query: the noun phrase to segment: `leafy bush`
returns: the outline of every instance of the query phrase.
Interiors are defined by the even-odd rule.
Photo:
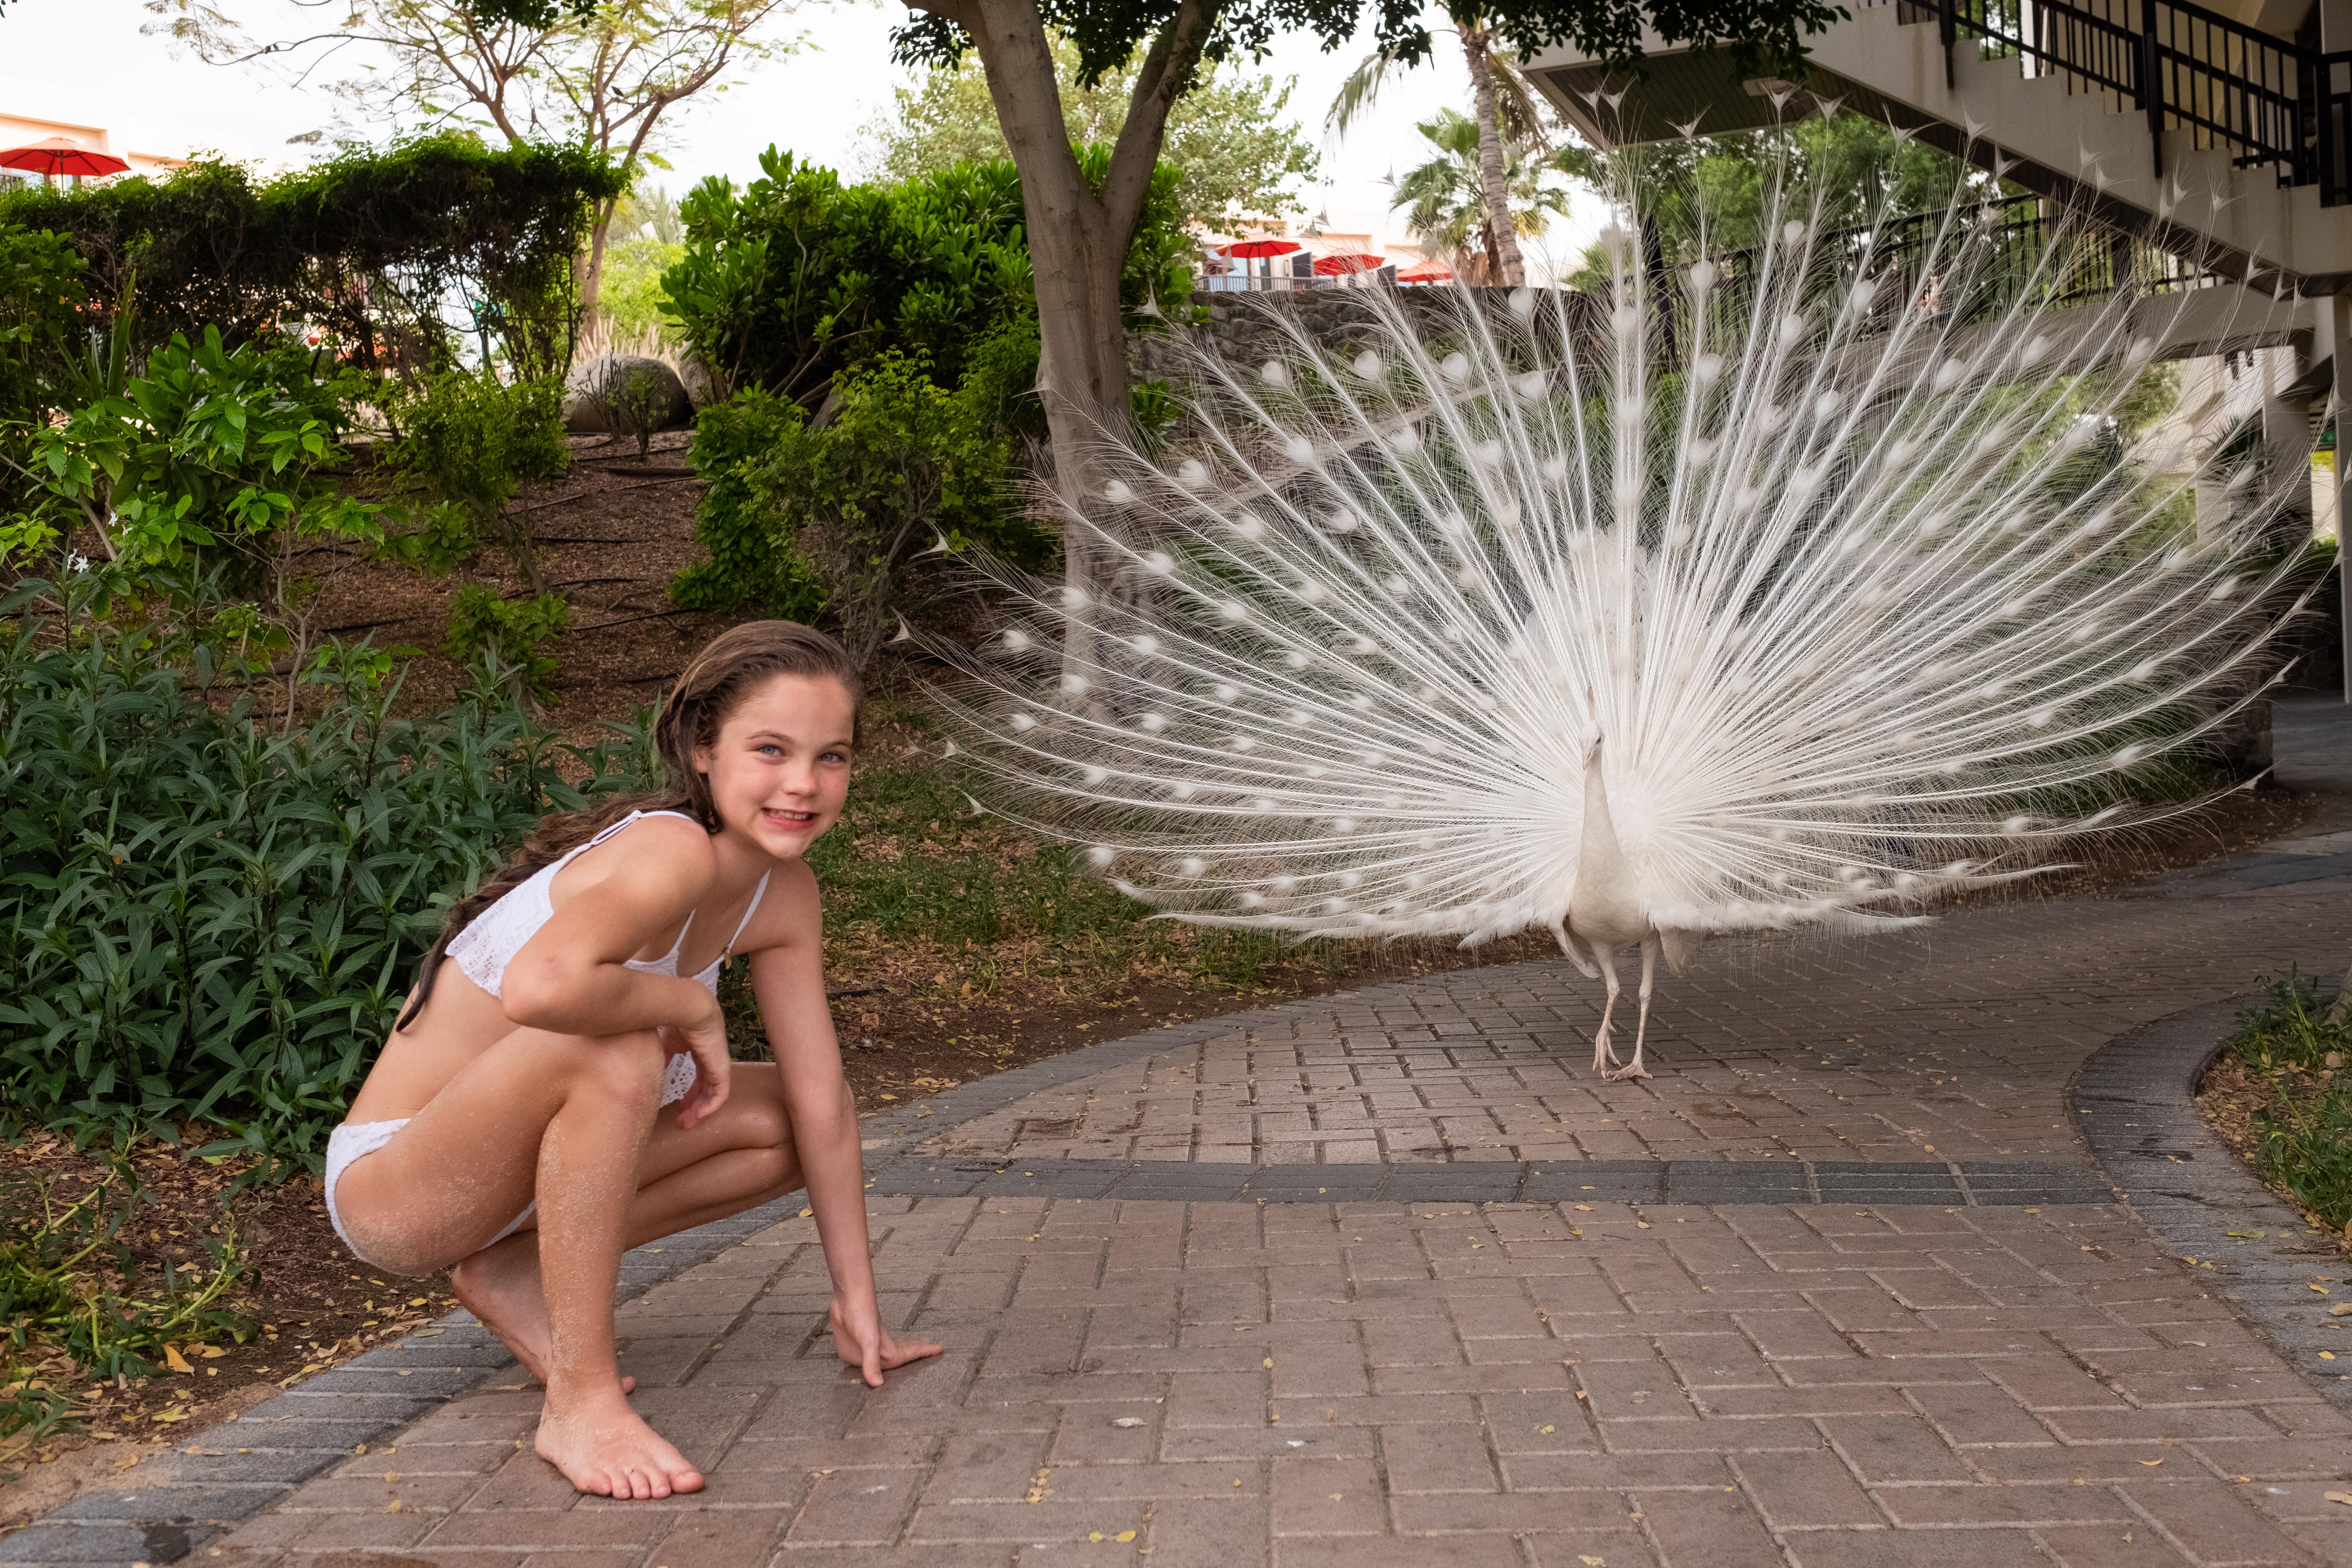
[[[891,612],[910,591],[906,577],[910,558],[939,542],[951,554],[975,542],[1034,564],[1050,551],[1052,542],[1011,501],[1011,451],[972,401],[945,391],[929,378],[923,361],[891,352],[844,374],[837,385],[837,406],[829,423],[791,419],[752,480],[782,547],[789,547],[824,592],[827,616],[860,660],[872,654]]]
[[[940,543],[951,554],[976,543],[1025,565],[1042,564],[1055,543],[1013,501],[1012,443],[996,432],[991,402],[999,388],[977,378],[954,394],[933,383],[921,358],[888,352],[842,375],[827,419],[807,418],[796,404],[755,390],[706,412],[696,442],[697,468],[714,480],[697,526],[713,558],[684,572],[673,585],[673,599],[690,607],[730,610],[757,605],[807,619],[823,614],[860,659],[871,654],[894,611],[915,612],[924,600],[908,568]]]
[[[87,523],[119,570],[109,577],[110,588],[140,593],[215,566],[228,592],[257,593],[276,572],[283,599],[285,554],[299,542],[322,537],[370,540],[381,537],[380,509],[346,498],[311,478],[314,470],[341,461],[346,383],[314,379],[309,355],[277,345],[226,348],[217,331],[209,328],[196,343],[177,333],[148,356],[144,372],[32,434],[32,463],[52,505],[26,519],[9,552],[36,558],[58,538],[61,526]]]
[[[2292,973],[2273,984],[2264,1005],[2241,1013],[2236,1029],[2224,1047],[2269,1084],[2275,1101],[2254,1114],[2260,1175],[2285,1188],[2331,1229],[2352,1227],[2352,1081],[2345,1071],[2352,1057],[2352,1021],[2330,1022],[2310,984]]]
[[[520,484],[551,480],[568,468],[572,453],[562,426],[561,382],[552,376],[505,385],[493,370],[453,370],[421,378],[413,389],[394,396],[391,410],[402,431],[386,461],[408,489],[449,508],[430,527],[404,540],[403,552],[430,569],[442,570],[474,552],[485,533],[505,544],[535,594],[549,592],[534,548],[529,514],[509,513],[507,505]]]
[[[814,622],[824,604],[824,590],[804,561],[780,546],[761,478],[767,457],[804,416],[793,401],[751,386],[727,401],[706,407],[698,416],[689,459],[706,486],[697,514],[696,536],[710,558],[686,567],[671,581],[671,602],[686,609],[723,612],[751,611],[773,618]]]
[[[0,420],[31,420],[46,409],[40,392],[59,362],[71,351],[87,305],[84,263],[64,236],[0,225]]]
[[[545,695],[545,683],[560,667],[557,659],[540,651],[545,644],[565,634],[570,628],[570,607],[561,596],[551,594],[522,601],[508,601],[481,584],[466,584],[451,597],[445,652],[467,664],[482,666],[492,680],[504,685],[512,697]]]
[[[470,702],[426,721],[393,718],[398,683],[383,659],[328,661],[329,690],[304,729],[274,736],[236,707],[220,712],[182,689],[184,675],[148,645],[75,616],[64,624],[30,607],[47,584],[26,583],[0,605],[0,1108],[52,1127],[101,1123],[171,1135],[190,1121],[226,1127],[229,1144],[311,1163],[391,1023],[448,897],[472,883],[542,813],[643,776],[641,748],[560,746],[520,714]]]
[[[941,385],[960,385],[971,347],[1014,321],[1026,319],[1034,339],[1034,281],[1024,237],[1024,211],[1018,174],[1010,161],[968,162],[892,185],[845,184],[832,170],[803,164],[772,148],[761,156],[762,176],[739,194],[721,178],[706,179],[680,205],[686,233],[685,254],[663,277],[667,312],[687,342],[720,380],[720,395],[755,385],[814,407],[841,369],[892,349],[926,354]],[[1172,167],[1162,166],[1156,176],[1122,278],[1122,297],[1130,307],[1189,294],[1191,284]],[[1097,184],[1108,171],[1107,147],[1080,148],[1081,167]]]
[[[144,310],[159,333],[198,333],[211,324],[233,345],[274,336],[292,326],[309,326],[334,351],[364,368],[445,368],[469,340],[523,376],[561,374],[567,368],[580,314],[572,266],[595,205],[621,194],[626,180],[608,159],[575,146],[537,143],[490,150],[468,132],[446,132],[377,149],[361,148],[258,184],[237,164],[202,160],[158,177],[129,176],[70,191],[38,186],[0,194],[0,229],[47,229],[66,235],[89,265],[90,291],[110,312],[136,274]],[[482,302],[462,317],[444,314],[459,300]]]

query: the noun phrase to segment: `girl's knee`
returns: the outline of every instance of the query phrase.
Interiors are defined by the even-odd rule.
[[[601,1037],[569,1037],[567,1067],[576,1085],[629,1101],[659,1095],[670,1053],[657,1032],[647,1030]]]

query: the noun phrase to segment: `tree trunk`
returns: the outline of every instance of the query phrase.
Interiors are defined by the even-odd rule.
[[[609,231],[617,205],[616,201],[599,204],[591,229],[587,252],[582,266],[580,280],[580,302],[583,321],[593,314],[598,303],[601,289],[601,278]]]
[[[1148,53],[1101,192],[1090,188],[1072,150],[1051,48],[1036,0],[970,0],[945,11],[970,33],[982,57],[990,92],[1022,183],[1027,240],[1033,260],[1041,343],[1037,388],[1049,426],[1053,488],[1071,511],[1100,516],[1107,474],[1102,447],[1132,438],[1129,380],[1119,278],[1164,136],[1168,108],[1186,86],[1214,17],[1216,0],[1183,0]],[[1065,626],[1064,668],[1071,673],[1098,666],[1099,631],[1090,609],[1122,593],[1118,556],[1083,528],[1064,526],[1066,583],[1083,595]],[[1091,700],[1073,692],[1074,706],[1092,708]]]
[[[1480,148],[1480,164],[1489,232],[1495,247],[1490,257],[1498,282],[1515,287],[1525,283],[1524,264],[1510,208],[1495,82],[1490,53],[1495,36],[1484,27],[1465,26],[1457,27],[1474,85]]]

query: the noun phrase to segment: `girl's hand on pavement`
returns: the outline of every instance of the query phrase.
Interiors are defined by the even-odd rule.
[[[881,1326],[877,1306],[870,1294],[864,1301],[847,1305],[836,1300],[828,1314],[837,1352],[845,1363],[859,1369],[867,1386],[879,1388],[884,1383],[884,1373],[917,1360],[942,1354],[943,1346],[920,1340],[897,1341]]]

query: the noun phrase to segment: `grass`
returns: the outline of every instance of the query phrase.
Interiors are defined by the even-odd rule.
[[[2352,1057],[2352,1023],[2330,1023],[2312,984],[2293,972],[2273,984],[2263,1004],[2241,1013],[2236,1029],[2223,1046],[2269,1093],[2269,1102],[2253,1112],[2256,1171],[2266,1181],[2290,1193],[2325,1226],[2343,1234],[2352,1226],[2352,1078],[2344,1070]]]

